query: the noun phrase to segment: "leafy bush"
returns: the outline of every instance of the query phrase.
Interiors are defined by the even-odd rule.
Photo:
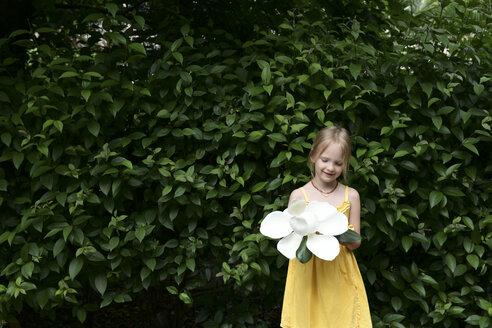
[[[314,22],[296,10],[275,30],[257,28],[257,38],[243,42],[224,31],[210,29],[179,18],[162,25],[151,25],[137,12],[122,14],[116,5],[106,4],[107,13],[93,13],[65,28],[40,26],[31,31],[19,30],[1,41],[0,118],[2,148],[0,154],[0,316],[11,321],[27,306],[47,316],[68,302],[81,322],[97,308],[128,301],[151,287],[166,290],[168,300],[180,299],[195,316],[195,324],[210,327],[258,327],[278,324],[261,314],[279,310],[287,262],[275,249],[275,243],[259,235],[258,225],[265,213],[286,206],[289,192],[309,179],[307,153],[316,131],[326,125],[339,124],[351,129],[355,139],[349,181],[361,194],[363,209],[362,226],[363,244],[357,253],[376,327],[438,327],[489,326],[491,312],[490,285],[491,211],[489,195],[492,189],[489,145],[491,138],[491,57],[490,10],[472,2],[443,2],[441,6],[427,11],[402,11],[402,6],[379,8],[392,18],[377,22],[361,19],[340,21],[326,17]],[[177,325],[193,325],[184,318]]]

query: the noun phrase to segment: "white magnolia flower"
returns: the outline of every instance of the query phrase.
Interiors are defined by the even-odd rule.
[[[339,254],[340,248],[338,240],[334,236],[339,235],[348,230],[348,220],[346,216],[337,210],[337,208],[325,202],[312,201],[307,206],[305,201],[300,199],[295,199],[289,203],[288,208],[283,211],[276,211],[268,214],[262,222],[260,228],[260,232],[265,236],[276,239],[282,238],[277,245],[277,249],[285,256],[290,259],[296,258],[296,252],[300,245],[304,236],[308,236],[306,246],[312,253],[321,259],[326,260],[332,260]]]

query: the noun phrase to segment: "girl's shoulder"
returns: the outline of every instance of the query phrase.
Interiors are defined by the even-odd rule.
[[[298,188],[293,190],[290,195],[289,200],[289,201],[293,199],[303,199],[305,198],[304,193],[302,189],[306,192],[306,189],[308,189],[310,185],[311,184],[307,183],[306,184]]]
[[[301,189],[302,188],[298,188],[294,190],[293,190],[290,195],[289,200],[290,201],[294,199],[304,199],[304,195]]]
[[[351,187],[347,187],[348,189],[348,198],[350,202],[359,201],[360,199],[360,198],[359,194],[357,190]],[[346,188],[345,186],[342,187]]]

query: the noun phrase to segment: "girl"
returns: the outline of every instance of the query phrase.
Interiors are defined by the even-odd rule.
[[[353,251],[360,246],[360,241],[341,245],[340,254],[332,261],[325,261],[313,256],[309,262],[303,264],[296,259],[289,262],[282,312],[281,327],[288,328],[363,328],[372,327],[368,303],[363,282]],[[343,172],[345,178],[349,165],[351,148],[349,133],[345,129],[338,127],[328,127],[321,130],[317,135],[309,155],[313,179],[302,187],[293,191],[290,196],[290,202],[294,199],[305,199],[306,203],[310,201],[322,201],[330,203],[349,218],[349,227],[360,234],[360,201],[358,192],[354,189],[339,183],[338,179]]]

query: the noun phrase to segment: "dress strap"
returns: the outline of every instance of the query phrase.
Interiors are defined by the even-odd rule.
[[[350,187],[346,186],[345,193],[345,201],[348,201],[348,192],[349,188]]]
[[[300,189],[302,192],[304,196],[306,203],[307,204],[309,204],[309,201],[306,193],[304,188],[302,186]]]

